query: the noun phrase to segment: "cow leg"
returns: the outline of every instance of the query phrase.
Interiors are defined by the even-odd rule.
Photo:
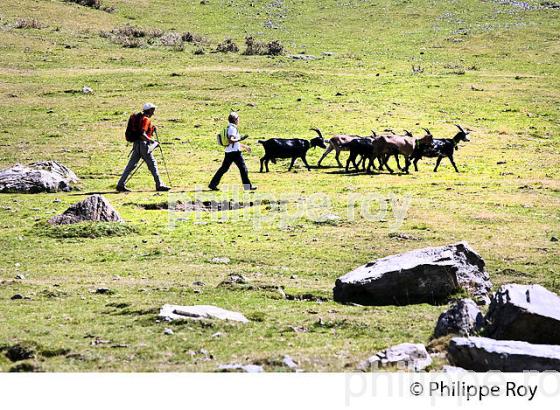
[[[403,170],[401,167],[398,154],[396,152],[394,155],[395,161],[396,159],[397,166],[400,171],[404,171]]]
[[[349,171],[349,167],[351,160],[351,156],[349,156],[346,163],[345,172],[348,173]]]
[[[411,163],[410,159],[409,157],[405,157],[405,165],[404,172],[408,174],[409,172],[409,167]]]
[[[436,165],[434,169],[434,172],[437,172],[437,170],[443,158],[443,157],[440,156],[440,158],[439,156],[436,162]]]
[[[341,164],[339,157],[340,159],[340,154],[341,150],[337,148],[334,149],[336,149],[336,153],[335,158],[337,162],[339,167],[343,167],[342,162]]]
[[[263,166],[266,156],[265,156],[261,158],[260,161],[260,171],[258,172],[262,173],[263,171]]]
[[[309,165],[306,160],[306,156],[304,155],[302,156],[301,157],[301,158],[308,170],[309,171],[311,171],[311,169]]]
[[[448,157],[456,172],[460,172],[459,171],[455,163],[452,155],[450,156],[448,156]]]
[[[328,146],[318,162],[317,167],[320,167],[322,162],[327,155],[334,149],[332,144],[328,144],[330,145]]]
[[[414,164],[415,171],[418,172],[418,168],[417,164],[420,158],[415,158],[413,162]]]
[[[290,165],[288,171],[290,171],[294,165],[295,161],[296,161],[296,157],[292,157]]]

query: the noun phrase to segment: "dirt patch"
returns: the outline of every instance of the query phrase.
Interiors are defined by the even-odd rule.
[[[259,205],[261,204],[254,202],[237,202],[229,200],[217,201],[211,200],[213,201],[190,201],[186,202],[178,201],[174,204],[170,204],[169,202],[164,202],[141,204],[134,204],[146,210],[171,210],[183,212],[194,212],[198,211],[207,212],[212,212],[231,211]]]

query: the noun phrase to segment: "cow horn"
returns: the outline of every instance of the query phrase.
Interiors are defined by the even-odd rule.
[[[426,132],[428,135],[432,135],[429,129],[425,128],[423,128]]]
[[[465,134],[467,134],[469,133],[465,131],[460,125],[456,124],[455,125],[459,130]]]

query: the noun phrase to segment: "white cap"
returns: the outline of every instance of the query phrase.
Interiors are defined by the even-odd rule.
[[[143,104],[143,111],[149,111],[147,110],[158,108],[152,103],[148,103],[150,102]]]

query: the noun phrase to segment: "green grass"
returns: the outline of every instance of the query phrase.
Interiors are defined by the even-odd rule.
[[[270,1],[214,0],[203,6],[200,2],[104,0],[103,4],[116,7],[114,14],[61,1],[4,0],[0,6],[0,105],[2,112],[0,166],[56,158],[82,177],[82,192],[0,196],[0,320],[0,344],[33,343],[39,352],[30,363],[45,371],[214,371],[218,364],[233,362],[273,363],[288,353],[307,371],[345,371],[382,348],[402,342],[428,342],[443,306],[361,307],[283,299],[271,287],[283,286],[287,294],[311,294],[328,298],[337,277],[372,259],[413,249],[466,240],[485,258],[494,286],[509,282],[538,283],[560,292],[560,246],[549,237],[560,234],[559,108],[560,44],[559,10],[525,10],[489,1],[284,1],[286,11],[267,8]],[[213,198],[209,192],[195,193],[195,185],[205,186],[223,157],[214,137],[232,108],[240,110],[242,132],[249,134],[253,153],[245,156],[259,194],[288,197],[288,209],[294,213],[297,199],[320,191],[330,196],[332,207],[318,212],[340,215],[340,221],[321,224],[297,215],[284,227],[278,223],[283,214],[263,206],[229,213],[245,217],[223,221],[210,212],[169,229],[167,211],[145,210],[135,205],[166,201],[166,197],[151,191],[153,182],[144,168],[130,184],[132,194],[118,195],[112,191],[129,153],[123,135],[128,114],[150,100],[159,106],[156,117],[176,192],[188,200]],[[371,129],[408,129],[419,135],[426,126],[438,137],[453,137],[455,122],[472,129],[472,140],[457,151],[458,175],[445,160],[436,175],[432,171],[434,160],[420,161],[420,172],[409,175],[343,175],[335,167],[307,172],[300,164],[289,174],[285,160],[273,165],[269,174],[257,174],[262,148],[255,140],[275,136],[312,137],[311,127],[320,127],[325,136],[341,133],[369,134]],[[44,222],[91,192],[103,192],[132,228],[83,225],[58,228],[45,227]],[[156,44],[134,49],[123,48],[98,34],[128,24],[148,29],[195,33],[210,39],[203,55],[193,55],[198,46],[188,43],[182,52]],[[417,240],[402,240],[392,235],[391,207],[384,221],[348,220],[347,196],[372,194],[409,196],[412,204],[400,229]],[[239,311],[254,320],[245,326],[222,323],[156,323],[157,311],[164,304],[211,304]],[[312,61],[295,61],[287,57],[246,56],[211,52],[224,38],[231,38],[242,48],[246,34],[263,41],[281,40],[288,54],[306,53],[319,57]],[[245,275],[253,287],[217,286],[231,272]],[[18,18],[37,19],[44,28],[14,29]],[[255,229],[251,216],[261,212],[272,220]],[[215,358],[208,362],[190,352],[206,348]],[[223,184],[240,184],[235,168],[224,179]],[[212,257],[229,256],[229,265],[209,263]],[[1,356],[0,369],[6,371],[15,365]],[[113,294],[95,294],[96,287],[109,287]],[[310,151],[310,163],[315,164],[322,152]],[[95,94],[73,93],[91,85]],[[423,67],[423,73],[413,75],[411,65]],[[16,292],[31,299],[9,300]],[[174,336],[163,335],[164,327],[172,327]],[[280,28],[266,29],[267,19]],[[110,342],[91,345],[96,338]],[[323,163],[334,167],[333,156]]]

